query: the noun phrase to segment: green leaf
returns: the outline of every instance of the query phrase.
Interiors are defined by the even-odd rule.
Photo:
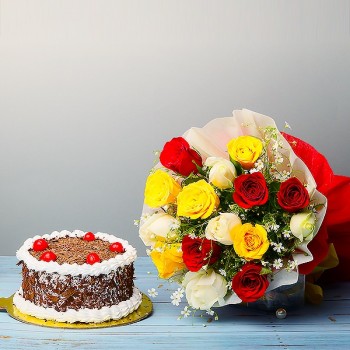
[[[198,173],[205,177],[206,175],[205,171],[204,173],[202,166],[201,168],[194,160],[192,161],[195,166],[196,166]]]
[[[319,204],[316,204],[314,207],[315,210],[318,211],[322,209],[325,205],[326,204],[321,204],[323,203]]]
[[[199,181],[201,178],[201,177],[192,173],[189,176],[182,181],[182,187],[186,186],[192,183]]]
[[[238,176],[242,174],[243,174],[244,170],[239,162],[236,161],[231,158],[231,157],[230,155],[230,160],[234,165],[236,169],[237,175]]]
[[[274,181],[270,183],[269,187],[270,193],[277,193],[279,191],[281,184],[281,183],[277,181]]]
[[[272,272],[272,270],[268,268],[264,267],[262,267],[260,274],[261,275],[271,274]]]

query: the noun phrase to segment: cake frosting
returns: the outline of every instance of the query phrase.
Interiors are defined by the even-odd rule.
[[[116,320],[125,317],[137,309],[141,302],[142,296],[138,289],[134,286],[134,293],[130,299],[120,302],[119,304],[108,307],[103,307],[100,309],[95,309],[83,308],[78,310],[70,309],[64,312],[57,311],[53,308],[47,308],[39,306],[25,299],[21,295],[21,290],[17,291],[13,297],[13,301],[16,307],[23,313],[34,316],[38,318],[58,321],[59,322],[64,322],[73,323],[77,322],[90,323],[98,323],[110,320]]]
[[[138,308],[142,300],[142,294],[133,284],[134,272],[133,263],[137,257],[135,249],[126,241],[109,234],[99,232],[94,234],[94,242],[87,242],[83,239],[87,233],[82,231],[76,230],[72,232],[64,230],[60,232],[56,231],[52,233],[27,239],[18,251],[16,255],[22,266],[22,286],[14,295],[14,305],[22,312],[39,318],[54,320],[62,322],[102,322],[108,320],[116,320],[126,316]],[[36,240],[44,239],[49,245],[48,249],[56,250],[57,256],[56,261],[44,261],[39,258],[40,254],[33,249]],[[92,264],[85,262],[85,256],[89,249],[96,251],[104,258]],[[123,252],[107,252],[109,244],[115,244],[117,241],[123,248]]]
[[[23,261],[28,267],[28,268],[36,271],[55,272],[59,273],[61,275],[70,275],[74,276],[78,275],[87,276],[85,275],[96,276],[103,274],[107,274],[118,267],[122,267],[130,264],[135,261],[137,256],[136,249],[129,245],[127,241],[105,233],[95,233],[95,237],[111,243],[117,242],[121,242],[126,252],[121,255],[118,255],[114,258],[103,261],[100,263],[92,265],[86,264],[81,265],[75,264],[69,264],[65,263],[61,265],[54,261],[49,263],[38,260],[29,253],[29,251],[32,247],[35,240],[42,238],[48,240],[67,237],[84,237],[85,232],[77,230],[72,232],[65,230],[60,232],[56,231],[50,234],[46,234],[27,239],[16,253],[18,260]]]

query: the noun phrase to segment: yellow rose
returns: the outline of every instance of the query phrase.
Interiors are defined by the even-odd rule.
[[[153,262],[157,268],[160,278],[164,278],[165,279],[169,278],[174,275],[178,271],[185,269],[185,265],[183,262],[182,256],[181,243],[170,244],[166,244],[162,241],[158,241],[155,245],[153,250],[151,251],[150,256]]]
[[[231,158],[241,164],[244,169],[248,170],[254,167],[254,164],[261,154],[263,147],[261,140],[255,137],[249,136],[240,136],[236,138],[231,140],[227,143],[228,152]]]
[[[231,237],[233,241],[234,250],[239,256],[247,260],[261,259],[262,257],[269,247],[269,242],[267,237],[267,233],[263,226],[256,224],[255,227],[250,223],[246,223],[242,225],[238,225],[234,227],[231,233]]]
[[[174,203],[178,194],[181,190],[181,186],[166,172],[162,170],[158,169],[153,173],[149,175],[146,181],[144,196],[145,196],[144,203],[151,207],[157,208],[170,203]]]
[[[177,198],[177,215],[180,216],[188,217],[192,219],[199,219],[197,218],[205,219],[209,217],[218,206],[220,202],[218,197],[215,192],[212,186],[204,180],[200,180],[184,187],[180,193]]]

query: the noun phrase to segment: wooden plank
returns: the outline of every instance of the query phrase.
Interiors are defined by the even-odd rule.
[[[306,349],[322,348],[337,349],[346,349],[349,345],[349,337],[339,332],[332,332],[323,337],[316,333],[305,332],[304,336],[300,337],[298,333],[282,332],[263,332],[256,334],[253,332],[237,334],[238,333],[232,333],[223,337],[218,334],[214,336],[207,333],[200,334],[196,333],[187,333],[175,334],[171,332],[142,334],[137,333],[131,334],[119,334],[115,333],[108,336],[100,334],[83,334],[75,335],[70,332],[67,332],[56,335],[46,334],[36,334],[37,338],[30,334],[20,337],[15,337],[11,336],[0,340],[1,350],[14,349],[20,350],[29,348],[50,350],[51,349],[69,349],[73,348],[82,349],[111,349],[122,348],[133,349],[137,348],[148,349],[160,348],[165,349],[187,349],[205,345],[206,349],[213,349],[248,348],[250,349],[279,347],[285,349],[300,347]]]

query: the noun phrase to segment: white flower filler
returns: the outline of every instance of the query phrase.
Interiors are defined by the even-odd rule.
[[[157,297],[158,296],[158,292],[154,289],[156,288],[150,288],[152,289],[148,289],[148,295],[153,298]]]

